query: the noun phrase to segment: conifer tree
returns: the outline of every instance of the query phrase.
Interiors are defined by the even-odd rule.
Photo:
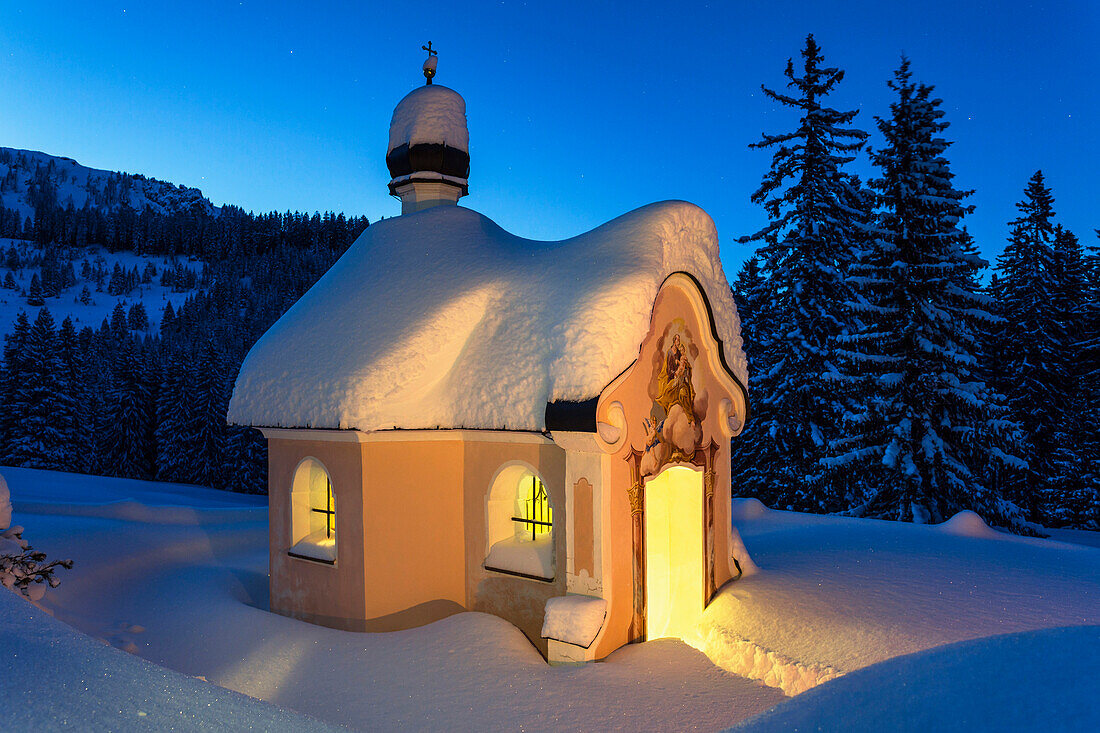
[[[1089,295],[1087,264],[1078,238],[1060,225],[1055,225],[1053,240],[1053,297],[1051,305],[1060,347],[1057,357],[1064,380],[1060,386],[1064,402],[1050,406],[1050,413],[1067,439],[1056,444],[1053,461],[1060,469],[1058,475],[1049,477],[1047,488],[1042,493],[1043,503],[1039,513],[1050,526],[1081,525],[1085,520],[1084,510],[1092,503],[1094,477],[1089,470],[1080,470],[1090,462],[1089,410],[1096,410],[1096,398],[1088,392],[1088,354],[1090,338],[1088,321]]]
[[[48,309],[42,307],[27,336],[19,382],[15,387],[11,406],[13,414],[8,440],[6,462],[16,466],[60,470],[66,470],[68,456],[67,429],[71,429],[74,406],[63,382],[53,318]]]
[[[167,337],[169,333],[173,330],[175,323],[175,311],[170,300],[168,301],[163,310],[159,330],[162,338]]]
[[[116,338],[121,340],[129,333],[129,326],[126,309],[121,302],[117,302],[112,312],[110,323],[110,329]]]
[[[113,365],[111,382],[106,395],[100,430],[103,438],[103,470],[109,475],[131,478],[152,479],[155,454],[153,417],[155,400],[145,357],[135,340],[127,337],[122,340]]]
[[[732,290],[741,323],[741,332],[743,344],[751,374],[756,366],[755,360],[760,357],[762,335],[770,332],[764,320],[767,315],[767,299],[766,284],[758,258],[754,256],[745,261],[736,278]]]
[[[192,447],[186,432],[192,421],[193,403],[189,395],[185,393],[185,385],[190,383],[192,375],[184,359],[176,354],[165,359],[156,406],[156,419],[155,438],[157,454],[156,461],[156,478],[161,481],[194,482],[195,478],[190,472],[189,452]]]
[[[57,353],[60,390],[64,392],[67,410],[58,416],[59,428],[65,436],[65,471],[82,472],[86,470],[86,462],[90,447],[88,440],[88,431],[81,427],[88,425],[84,411],[86,403],[84,385],[84,358],[72,319],[67,316],[57,331]]]
[[[968,238],[958,223],[971,209],[962,203],[968,193],[955,189],[945,152],[950,144],[940,136],[948,126],[931,86],[912,82],[909,60],[904,58],[888,85],[897,95],[888,118],[875,118],[886,145],[871,155],[882,177],[871,181],[880,211],[877,234],[867,255],[851,270],[863,299],[851,302],[863,325],[857,333],[840,337],[840,357],[849,363],[850,382],[862,395],[866,411],[847,415],[849,435],[835,443],[836,463],[863,480],[868,497],[855,514],[915,522],[941,522],[962,509],[974,510],[990,522],[1025,532],[1021,514],[991,491],[985,468],[993,462],[1022,465],[1007,449],[1012,433],[1002,398],[991,391],[978,374],[979,333],[996,321],[987,311],[991,301],[975,289],[972,256],[966,253]]]
[[[1075,526],[1096,530],[1100,529],[1100,248],[1092,247],[1084,259],[1085,284],[1083,326],[1079,358],[1080,388],[1083,399],[1079,429],[1079,455],[1083,457],[1080,465],[1084,488],[1079,496],[1073,498],[1070,508],[1073,514]],[[1095,234],[1100,238],[1100,229]]]
[[[26,312],[21,310],[16,319],[12,332],[4,337],[3,368],[0,372],[0,426],[0,463],[11,464],[10,449],[11,441],[18,418],[24,410],[20,402],[22,396],[19,391],[27,371],[26,345],[29,337],[30,325]]]
[[[226,448],[225,452],[226,463],[219,486],[225,489],[247,493],[262,494],[267,492],[267,444],[261,432],[253,428],[235,425],[227,426]]]
[[[991,351],[995,361],[995,378],[999,389],[1006,395],[1013,414],[1022,426],[1021,451],[1029,466],[1008,479],[1007,486],[1018,503],[1027,509],[1029,519],[1042,523],[1052,519],[1043,515],[1044,508],[1050,505],[1049,493],[1060,483],[1065,471],[1077,469],[1065,465],[1061,448],[1069,438],[1060,423],[1061,406],[1066,400],[1061,328],[1055,308],[1056,265],[1053,247],[1054,233],[1054,200],[1041,171],[1037,171],[1028,182],[1023,199],[1016,205],[1020,215],[1010,223],[1011,231],[1008,244],[998,261],[999,271],[995,294],[1004,323],[997,330]]]
[[[221,486],[226,479],[222,472],[226,462],[225,452],[226,424],[225,418],[228,408],[231,384],[227,384],[223,356],[213,341],[208,340],[201,349],[196,369],[193,395],[194,405],[194,420],[189,438],[194,460],[197,464],[194,472],[200,484],[211,486]]]
[[[122,294],[126,291],[125,274],[120,264],[116,262],[112,271],[108,285],[108,294],[117,296]]]
[[[149,329],[149,322],[146,310],[142,301],[137,301],[131,307],[127,316],[127,321],[129,329],[137,331],[145,331]]]
[[[39,276],[36,272],[32,277],[27,296],[27,304],[30,306],[42,307],[45,303],[45,297]]]
[[[824,380],[838,369],[831,359],[832,341],[850,328],[844,305],[851,296],[842,274],[867,236],[867,201],[857,180],[845,170],[866,139],[866,133],[849,126],[857,111],[839,111],[825,105],[825,99],[845,76],[843,71],[827,65],[812,35],[806,38],[798,71],[791,60],[785,70],[789,95],[763,87],[765,96],[801,114],[794,132],[766,135],[751,147],[774,149],[771,168],[751,200],[764,206],[771,220],[766,228],[742,241],[763,239],[766,243],[759,251],[767,284],[760,300],[767,303],[768,343],[761,346],[750,388],[755,416],[747,426],[740,458],[742,489],[778,507],[815,511],[844,509],[848,499],[824,459],[840,419],[840,403]]]

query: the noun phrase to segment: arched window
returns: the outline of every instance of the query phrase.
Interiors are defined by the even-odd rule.
[[[526,477],[516,491],[516,516],[512,516],[512,521],[518,525],[518,531],[524,534],[530,534],[530,539],[535,541],[542,535],[548,535],[552,533],[552,512],[544,484],[536,475],[530,475],[528,490]]]
[[[487,511],[487,537],[488,551],[485,563],[486,569],[540,580],[552,580],[554,576],[554,551],[553,510],[545,484],[530,468],[520,464],[515,464],[506,467],[499,472],[489,492]]]
[[[322,464],[314,458],[307,458],[300,463],[294,475],[291,493],[292,545],[289,552],[292,556],[334,564],[336,558],[336,505],[329,474]]]

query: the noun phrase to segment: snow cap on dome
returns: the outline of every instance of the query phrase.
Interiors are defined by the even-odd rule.
[[[453,90],[436,84],[417,87],[402,99],[394,110],[391,122],[387,154],[406,143],[409,147],[420,144],[442,144],[469,153],[469,135],[466,118],[466,108],[464,98]]]

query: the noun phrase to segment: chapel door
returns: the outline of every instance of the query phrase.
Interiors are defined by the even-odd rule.
[[[647,482],[645,488],[645,612],[646,640],[669,637],[686,638],[696,635],[696,626],[703,610],[704,593],[703,472],[680,466],[669,468]]]

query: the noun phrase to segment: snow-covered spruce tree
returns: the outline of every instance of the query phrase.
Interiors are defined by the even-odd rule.
[[[267,492],[267,444],[261,432],[255,428],[232,425],[228,425],[226,438],[225,465],[219,485],[226,489],[245,493],[262,494]]]
[[[767,289],[759,258],[755,255],[746,260],[736,277],[732,290],[741,323],[741,333],[750,376],[755,375],[764,363],[764,342],[772,331],[766,323],[770,314]],[[754,429],[756,423],[753,419],[748,430],[732,442],[732,489],[735,496],[743,496],[748,492],[742,482],[742,476],[756,469],[757,457],[766,449],[760,443],[760,433]]]
[[[15,466],[56,470],[67,470],[69,457],[69,440],[75,424],[75,405],[61,366],[53,318],[48,309],[42,307],[27,335],[12,395],[10,422],[7,434],[7,447],[5,462]]]
[[[852,298],[843,275],[867,233],[867,201],[856,178],[845,171],[866,138],[866,133],[849,126],[857,111],[839,111],[823,104],[845,73],[826,65],[812,34],[806,40],[799,69],[789,60],[785,72],[790,95],[762,87],[767,97],[801,114],[795,131],[765,136],[751,147],[774,149],[771,167],[751,200],[764,206],[771,221],[763,230],[741,241],[765,240],[759,251],[766,281],[760,298],[766,303],[765,334],[760,335],[750,392],[754,414],[738,447],[738,491],[778,507],[810,511],[834,511],[847,508],[851,497],[823,460],[840,422],[841,404],[824,375],[838,373],[831,354],[834,339],[850,329],[845,304]]]
[[[1040,170],[1029,179],[1023,200],[1016,205],[1021,215],[1010,223],[1011,231],[1007,246],[998,261],[999,275],[994,296],[1004,322],[996,331],[990,348],[996,385],[1006,396],[1014,418],[1022,424],[1021,451],[1029,467],[1005,478],[1006,489],[1017,502],[1027,510],[1028,519],[1042,523],[1051,518],[1043,516],[1043,508],[1050,505],[1048,494],[1058,485],[1066,471],[1077,471],[1078,467],[1065,465],[1065,454],[1061,449],[1072,436],[1067,434],[1062,423],[1062,410],[1067,400],[1063,353],[1063,332],[1054,303],[1057,268],[1053,249],[1054,231],[1054,200]]]
[[[117,302],[113,310],[110,321],[111,330],[116,339],[123,340],[129,332],[129,324],[125,307],[121,302]]]
[[[130,478],[151,479],[154,475],[155,447],[154,439],[155,397],[151,366],[152,356],[132,338],[126,337],[119,342],[119,349],[114,358],[112,379],[106,395],[99,428],[102,433],[102,471],[108,475]]]
[[[1085,488],[1079,502],[1073,504],[1076,525],[1089,529],[1100,530],[1100,248],[1092,247],[1084,259],[1085,285],[1083,336],[1079,355],[1081,379],[1080,389],[1084,397],[1081,425],[1080,453],[1083,457],[1082,470]],[[1100,239],[1100,229],[1095,233]]]
[[[9,439],[13,432],[17,419],[17,415],[21,414],[20,395],[18,391],[26,368],[25,353],[30,330],[30,325],[25,311],[20,311],[15,321],[12,333],[4,336],[3,364],[0,370],[0,464],[11,465]]]
[[[36,272],[32,277],[27,296],[27,305],[32,306],[40,307],[45,304],[44,295],[40,278]]]
[[[879,208],[878,236],[851,273],[862,299],[851,304],[863,324],[858,332],[839,338],[841,359],[849,364],[850,383],[859,386],[866,412],[849,414],[849,435],[835,443],[835,463],[862,477],[869,495],[855,514],[906,521],[939,523],[962,509],[972,509],[994,524],[1025,532],[1020,511],[990,490],[985,469],[991,462],[1021,464],[1005,450],[1006,434],[1014,429],[1002,400],[984,382],[979,373],[979,332],[996,321],[988,312],[990,299],[977,291],[973,278],[973,258],[964,251],[968,239],[958,223],[970,209],[961,203],[968,193],[955,189],[945,152],[950,144],[940,136],[948,126],[931,86],[912,82],[909,59],[904,59],[888,85],[897,95],[888,118],[875,118],[886,144],[871,155],[882,176],[870,182]]]
[[[191,376],[186,370],[186,362],[180,354],[172,354],[164,361],[156,406],[155,434],[156,456],[156,478],[161,481],[188,482],[193,480],[188,472],[189,462],[188,456],[189,444],[184,431],[190,423],[193,409],[192,401],[185,396],[184,389]]]
[[[88,426],[94,426],[85,381],[85,355],[71,318],[66,317],[57,333],[57,344],[60,372],[60,381],[71,409],[65,413],[59,427],[66,437],[65,461],[66,470],[85,473],[90,469],[89,460],[93,447]]]
[[[213,340],[208,340],[201,348],[195,370],[194,399],[194,420],[189,437],[196,462],[198,484],[221,488],[228,478],[224,474],[226,439],[226,417],[232,385],[227,383],[223,355]]]
[[[142,332],[149,330],[150,325],[147,313],[144,304],[139,300],[132,305],[128,312],[127,319],[129,330]]]
[[[1089,434],[1090,411],[1095,412],[1098,407],[1095,393],[1090,394],[1088,385],[1090,336],[1089,319],[1089,288],[1087,263],[1078,238],[1060,225],[1054,227],[1053,251],[1054,255],[1053,311],[1058,327],[1060,352],[1058,356],[1065,379],[1062,388],[1066,400],[1062,404],[1054,406],[1061,431],[1070,439],[1058,443],[1053,459],[1057,465],[1064,467],[1059,476],[1054,477],[1041,496],[1040,516],[1051,526],[1081,526],[1089,520],[1100,521],[1100,514],[1089,516],[1089,508],[1095,506],[1095,473],[1085,468],[1092,457],[1091,444],[1096,439]]]
[[[739,271],[731,289],[741,322],[741,331],[743,346],[751,374],[757,365],[754,360],[761,352],[761,337],[768,332],[765,322],[767,315],[767,301],[766,284],[758,258],[754,256],[747,259]]]

